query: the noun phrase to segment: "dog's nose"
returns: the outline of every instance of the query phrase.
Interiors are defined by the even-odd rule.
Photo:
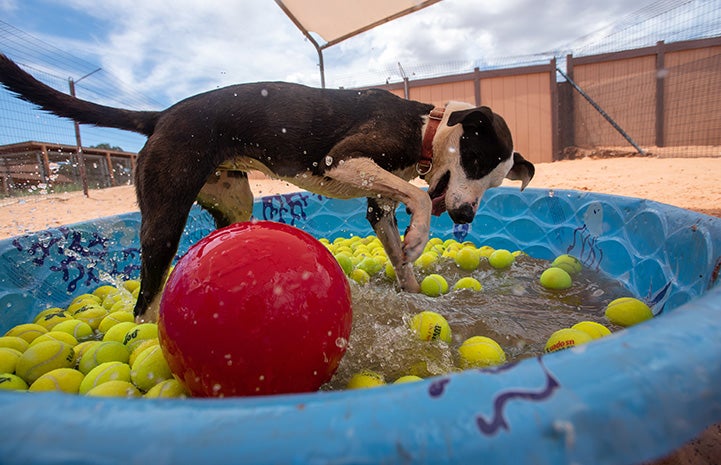
[[[454,223],[459,224],[464,224],[472,222],[475,216],[475,210],[472,205],[466,203],[451,211],[449,209],[449,214]]]

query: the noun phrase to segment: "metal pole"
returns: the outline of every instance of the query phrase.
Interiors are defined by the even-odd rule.
[[[74,120],[74,126],[77,150],[79,169],[83,188],[83,192],[86,197],[89,197],[89,193],[86,169],[84,155],[82,148],[82,144],[79,124]],[[72,77],[68,78],[70,94],[72,97],[76,98],[75,83],[101,70],[103,68],[99,68],[83,76],[76,81]]]
[[[555,69],[571,84],[573,88],[591,104],[612,126],[618,132],[642,155],[646,155],[643,149],[637,145],[633,139],[588,95],[567,75],[559,68]]]

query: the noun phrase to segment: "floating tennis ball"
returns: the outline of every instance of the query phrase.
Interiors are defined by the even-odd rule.
[[[566,349],[587,343],[593,340],[592,337],[585,332],[577,329],[568,328],[564,328],[553,333],[545,345],[545,352],[548,353]]]
[[[59,323],[53,327],[53,331],[60,331],[65,332],[72,336],[79,341],[83,341],[93,337],[95,333],[92,327],[87,322],[75,319],[70,320]]]
[[[17,325],[6,332],[4,336],[16,336],[21,338],[30,343],[39,336],[48,332],[48,330],[42,326],[38,324],[32,323],[23,324]]]
[[[421,381],[424,379],[420,377],[415,375],[406,375],[400,377],[393,382],[393,384],[401,384],[414,382]]]
[[[367,272],[371,276],[372,276],[380,272],[384,268],[384,263],[380,259],[369,256],[365,256],[357,266],[357,268],[361,269]]]
[[[142,352],[146,349],[152,346],[159,345],[159,338],[151,339],[146,340],[141,343],[131,352],[129,357],[128,364],[132,367],[134,363],[138,356]]]
[[[395,281],[397,277],[396,274],[395,269],[392,264],[393,263],[387,262],[385,265],[385,274],[386,278],[392,281]]]
[[[469,289],[473,291],[482,291],[482,285],[477,279],[470,277],[465,277],[460,279],[454,284],[453,288],[456,290],[465,289]]]
[[[82,321],[88,324],[93,330],[97,329],[100,323],[108,314],[108,310],[102,306],[97,304],[88,304],[79,308],[72,314],[75,319]]]
[[[118,288],[114,286],[110,285],[102,285],[92,291],[92,294],[100,298],[102,302],[109,294],[118,292]]]
[[[433,270],[437,267],[439,256],[434,252],[424,252],[415,260],[414,265],[421,270],[425,272],[429,272]]]
[[[81,383],[84,378],[84,374],[77,370],[70,368],[61,368],[50,371],[39,377],[36,381],[32,383],[28,389],[31,392],[58,391],[70,394],[77,394]]]
[[[437,297],[448,292],[448,284],[444,277],[438,274],[430,274],[423,279],[420,285],[421,292],[426,295],[432,297]]]
[[[567,272],[560,268],[552,267],[547,269],[541,274],[540,283],[544,288],[555,290],[562,290],[570,288],[572,285],[572,278]]]
[[[130,382],[130,366],[125,363],[114,361],[102,363],[86,374],[79,387],[79,394],[85,394],[92,389],[108,381],[123,381]]]
[[[81,342],[76,346],[74,348],[76,355],[76,361],[80,361],[87,351],[93,347],[98,345],[102,343],[102,341],[94,340],[90,340]]]
[[[132,383],[121,380],[111,380],[98,385],[86,392],[85,395],[93,397],[114,397],[125,398],[140,397],[141,395],[140,391]]]
[[[6,347],[15,349],[22,353],[29,347],[29,343],[24,339],[18,336],[4,336],[0,338],[0,347]]]
[[[446,319],[441,315],[435,312],[429,311],[423,311],[413,316],[410,322],[410,326],[419,339],[426,341],[437,340],[441,340],[447,343],[451,343],[451,329]]]
[[[83,355],[78,364],[78,368],[83,374],[87,374],[96,367],[104,363],[113,362],[128,363],[130,354],[126,346],[120,342],[114,341],[104,341],[88,349]]]
[[[513,255],[509,250],[503,249],[496,249],[488,258],[489,264],[494,268],[498,269],[502,269],[510,267],[513,263],[515,259]]]
[[[363,285],[367,284],[370,280],[370,275],[364,270],[356,268],[350,273],[349,278],[350,278],[357,283]]]
[[[79,342],[71,335],[65,332],[61,331],[55,331],[53,330],[34,339],[30,346],[31,347],[37,344],[42,342],[51,340],[63,342],[73,347],[75,347]]]
[[[127,280],[122,283],[123,288],[132,293],[134,291],[140,287],[141,283],[139,280],[131,279]]]
[[[483,336],[473,336],[464,341],[458,349],[461,367],[465,369],[470,368],[479,368],[504,364],[507,360],[505,352],[497,342],[490,338]]]
[[[653,318],[653,313],[647,304],[635,298],[629,297],[624,297],[613,300],[609,303],[605,311],[605,316],[611,323],[626,327],[634,325]]]
[[[109,314],[122,311],[128,313],[133,313],[134,308],[137,297],[136,297],[131,300],[120,300],[116,302],[112,305],[108,311],[108,315]]]
[[[478,268],[480,262],[481,256],[478,250],[474,248],[469,247],[465,247],[456,252],[454,260],[457,266],[466,271],[472,271]]]
[[[56,341],[45,341],[37,344],[28,348],[17,361],[16,370],[16,374],[22,378],[28,383],[32,384],[37,378],[48,372],[58,368],[69,368],[75,365],[76,356],[72,346],[62,342]]]
[[[6,373],[0,373],[0,390],[27,390],[28,386],[26,382],[20,377],[14,374]]]
[[[145,349],[135,360],[131,368],[130,376],[133,384],[143,391],[147,391],[160,382],[172,378],[173,376],[160,346],[156,345]]]
[[[124,289],[116,289],[115,291],[108,294],[102,301],[102,307],[109,311],[116,303],[123,301],[132,301],[132,297],[131,293]]]
[[[346,275],[350,275],[354,267],[353,263],[349,255],[345,253],[340,253],[334,256],[343,270]]]
[[[484,245],[478,249],[478,251],[481,257],[483,257],[488,258],[496,249],[490,246]]]
[[[382,375],[370,370],[364,370],[353,375],[347,385],[347,389],[356,389],[377,387],[386,384]]]
[[[73,317],[63,309],[56,307],[47,309],[39,313],[36,317],[33,322],[40,325],[44,327],[48,330],[50,330],[56,325],[61,322],[74,319]]]
[[[16,369],[17,361],[22,354],[23,353],[13,348],[5,347],[0,347],[0,373],[14,373]]]
[[[598,339],[607,336],[611,334],[611,332],[608,328],[601,324],[593,321],[583,321],[573,325],[571,328],[579,330],[585,332],[594,339]]]
[[[183,385],[175,379],[171,378],[160,382],[149,389],[145,395],[146,398],[186,398],[188,395]]]
[[[103,341],[110,341],[123,342],[127,333],[135,327],[138,326],[135,322],[122,322],[116,324],[109,329],[103,336]]]
[[[70,306],[80,303],[101,303],[102,299],[96,295],[88,293],[84,293],[77,296],[73,299],[68,307],[68,311],[70,311]]]
[[[95,296],[89,295],[91,294],[86,294],[85,297],[73,302],[67,307],[66,312],[72,315],[77,311],[83,307],[90,305],[101,305],[101,301]]]
[[[583,267],[580,261],[576,258],[572,256],[567,254],[563,254],[555,258],[551,264],[552,267],[557,267],[562,269],[567,272],[571,276],[581,271]]]
[[[110,313],[101,321],[97,328],[101,333],[105,333],[113,326],[119,323],[124,322],[134,322],[134,317],[133,313],[126,311],[121,310]]]

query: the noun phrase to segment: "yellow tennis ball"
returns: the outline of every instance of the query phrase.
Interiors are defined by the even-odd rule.
[[[76,319],[69,320],[59,323],[53,327],[53,331],[59,331],[67,333],[79,341],[84,341],[91,338],[95,335],[93,328],[87,322]]]
[[[481,257],[483,257],[488,258],[496,249],[490,246],[484,245],[478,249],[478,251]]]
[[[15,349],[22,353],[29,347],[29,343],[24,339],[18,336],[4,336],[0,338],[0,347],[6,347]]]
[[[121,300],[116,302],[111,306],[109,310],[108,309],[109,314],[112,313],[122,311],[128,313],[133,313],[136,301],[136,298],[129,300]]]
[[[114,361],[100,364],[87,373],[81,383],[79,389],[79,394],[85,394],[92,389],[108,381],[122,381],[131,382],[130,373],[130,366],[125,363]]]
[[[125,345],[116,341],[104,341],[86,350],[79,362],[78,368],[83,374],[87,374],[96,367],[107,362],[112,362],[129,363],[129,351]]]
[[[124,322],[134,322],[134,317],[133,313],[126,311],[115,311],[110,313],[102,320],[98,326],[98,331],[102,333],[106,333],[111,327],[119,323]]]
[[[80,371],[70,368],[60,368],[51,371],[39,377],[36,381],[32,383],[28,389],[31,392],[58,391],[70,394],[77,394],[81,383],[85,376]]]
[[[362,371],[353,375],[347,385],[347,389],[357,389],[378,387],[386,384],[382,375],[370,370],[362,370]]]
[[[71,320],[74,318],[63,309],[56,307],[53,308],[47,309],[39,313],[36,317],[33,322],[42,326],[49,330],[53,329],[54,326],[61,322]]]
[[[469,289],[473,291],[482,291],[482,285],[479,281],[474,278],[470,277],[465,277],[460,279],[455,283],[454,288],[456,290],[465,289]]]
[[[110,341],[123,342],[127,333],[138,325],[134,322],[122,322],[114,325],[105,333],[103,337],[103,341]]]
[[[29,347],[31,347],[41,342],[52,340],[57,341],[63,342],[73,347],[77,345],[78,341],[71,335],[65,332],[52,330],[47,333],[40,336],[33,340]]]
[[[75,365],[76,357],[73,347],[65,343],[58,341],[47,341],[39,343],[28,348],[17,361],[16,374],[22,378],[28,383],[32,384],[35,380],[44,374],[57,368],[69,368]]]
[[[71,302],[66,309],[66,312],[72,315],[78,310],[83,307],[89,305],[100,305],[102,303],[98,297],[90,294],[85,294],[80,296]]]
[[[130,382],[121,380],[111,380],[95,386],[85,393],[85,395],[95,397],[112,397],[127,398],[140,397],[141,395],[140,391]]]
[[[510,267],[513,263],[515,259],[514,255],[508,250],[504,249],[496,249],[488,258],[489,264],[494,268],[498,269],[502,269]]]
[[[48,332],[46,328],[38,324],[32,323],[27,323],[15,326],[6,332],[4,336],[16,336],[21,338],[30,343],[39,336]]]
[[[102,341],[94,340],[87,340],[89,341],[80,342],[74,349],[76,353],[76,361],[80,361],[87,351],[93,347],[98,345],[102,343]]]
[[[414,382],[421,381],[424,379],[420,377],[415,375],[406,375],[400,377],[393,382],[393,384],[401,384]]]
[[[138,355],[131,368],[131,380],[137,387],[143,391],[147,391],[159,382],[164,381],[173,377],[167,362],[159,345],[155,345],[146,349]]]
[[[97,329],[100,323],[108,314],[108,310],[102,306],[95,304],[86,304],[73,312],[73,318],[86,322],[93,330]]]
[[[102,305],[106,310],[110,310],[115,304],[121,301],[133,301],[132,296],[130,292],[124,289],[116,289],[115,291],[108,294],[102,301]]]
[[[118,292],[118,288],[114,286],[110,285],[103,285],[93,290],[92,294],[100,298],[101,301],[105,299],[109,294]]]
[[[432,297],[437,297],[448,292],[448,284],[444,277],[438,274],[430,274],[423,279],[420,285],[421,292],[426,295]]]
[[[470,247],[464,247],[459,250],[455,253],[454,261],[458,267],[466,271],[472,271],[478,268],[480,262],[481,256],[478,250],[474,248]]]
[[[349,276],[352,280],[359,284],[363,285],[367,284],[370,280],[370,275],[364,270],[356,268],[357,269],[353,269]]]
[[[605,311],[606,318],[612,323],[625,327],[631,326],[653,318],[653,313],[646,303],[631,297],[623,297],[614,300],[609,303]]]
[[[385,275],[388,280],[395,281],[397,277],[396,274],[395,269],[390,261],[385,264]]]
[[[493,339],[483,336],[473,336],[464,341],[458,349],[461,367],[465,369],[470,368],[479,368],[504,364],[507,359],[505,352],[499,344]]]
[[[146,398],[184,398],[188,396],[186,389],[181,383],[174,378],[172,378],[160,382],[149,389],[145,395]]]
[[[27,390],[28,386],[26,382],[20,377],[14,374],[8,373],[0,373],[0,390],[14,390],[18,391],[23,390]]]
[[[414,265],[421,270],[425,272],[429,272],[435,269],[438,263],[439,257],[437,253],[433,252],[424,252],[415,260]]]
[[[429,311],[423,311],[413,316],[410,326],[419,339],[426,341],[437,340],[441,340],[447,343],[451,343],[451,329],[446,319],[441,315],[435,312]]]
[[[598,339],[607,336],[611,334],[611,332],[608,328],[601,324],[593,321],[583,321],[573,325],[571,328],[579,330],[585,332],[594,339]]]
[[[128,363],[132,367],[135,361],[142,351],[152,346],[159,345],[159,341],[158,337],[153,339],[148,339],[142,342],[131,352],[130,357]]]
[[[140,280],[130,279],[123,282],[122,285],[125,289],[132,293],[134,291],[138,288],[139,288],[141,284]]]
[[[123,343],[128,349],[129,353],[133,351],[139,344],[148,339],[154,339],[158,337],[158,328],[156,323],[142,323],[129,330],[124,337]]]
[[[344,272],[348,276],[352,272],[354,267],[353,263],[350,257],[347,253],[339,253],[334,256],[336,260],[339,264]]]
[[[572,285],[572,278],[567,272],[560,268],[554,267],[550,267],[543,272],[540,277],[540,284],[547,289],[558,290],[562,290],[570,288]]]
[[[14,373],[16,369],[17,361],[22,354],[23,353],[15,349],[7,347],[0,347],[0,373]]]
[[[572,256],[567,254],[563,254],[555,258],[551,264],[552,267],[557,267],[562,269],[572,276],[577,273],[581,271],[583,267],[582,263],[576,258]]]
[[[369,256],[365,256],[357,266],[357,268],[364,270],[370,277],[378,273],[383,269],[384,263],[380,259]]]
[[[545,345],[545,352],[549,353],[570,348],[587,343],[593,340],[587,333],[577,329],[568,328],[564,328],[553,333]]]

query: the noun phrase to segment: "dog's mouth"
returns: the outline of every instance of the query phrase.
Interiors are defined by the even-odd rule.
[[[446,211],[446,207],[445,198],[450,178],[450,172],[446,172],[440,179],[435,186],[429,189],[428,193],[432,201],[432,215],[439,216]]]

